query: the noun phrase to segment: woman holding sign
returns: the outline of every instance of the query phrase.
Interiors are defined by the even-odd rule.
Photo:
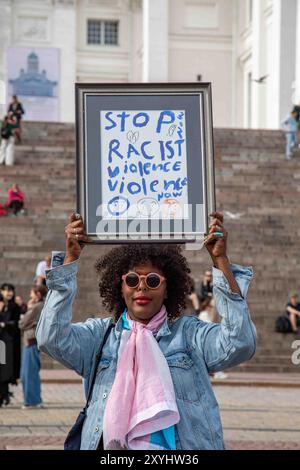
[[[179,449],[225,449],[218,406],[211,386],[209,374],[234,366],[251,358],[255,352],[256,340],[255,328],[250,318],[246,298],[248,287],[252,277],[252,269],[230,264],[226,252],[227,233],[224,227],[222,214],[214,212],[205,244],[213,262],[214,294],[218,311],[223,318],[221,324],[205,323],[194,317],[181,315],[185,298],[190,290],[190,270],[179,246],[135,244],[116,247],[96,262],[96,270],[100,276],[99,289],[105,309],[112,314],[113,318],[90,319],[83,323],[72,323],[72,306],[76,292],[76,279],[78,260],[87,237],[81,217],[73,213],[66,228],[66,253],[62,264],[47,271],[48,296],[37,329],[39,348],[84,377],[89,400],[82,416],[83,425],[80,434],[80,449],[102,449]]]

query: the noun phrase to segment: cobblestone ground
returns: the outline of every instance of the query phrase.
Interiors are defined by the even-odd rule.
[[[298,388],[283,388],[214,386],[215,392],[220,405],[226,445],[230,449],[300,449],[300,394]],[[29,449],[62,449],[65,436],[83,404],[82,384],[43,384],[43,396],[45,408],[34,410],[21,410],[22,399],[20,386],[12,388],[15,395],[11,406],[0,409],[0,450]]]
[[[299,388],[245,387],[233,387],[219,386],[214,388],[217,399],[220,405],[225,441],[228,449],[271,449],[269,450],[281,449],[300,450],[300,397]]]

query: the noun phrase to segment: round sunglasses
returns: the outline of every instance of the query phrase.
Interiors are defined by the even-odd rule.
[[[166,278],[162,276],[157,273],[149,273],[146,275],[140,275],[134,272],[130,272],[122,276],[122,280],[126,283],[127,286],[131,288],[135,288],[139,286],[142,279],[144,279],[146,284],[147,288],[152,289],[156,289],[160,287],[162,283],[162,282],[166,280]]]

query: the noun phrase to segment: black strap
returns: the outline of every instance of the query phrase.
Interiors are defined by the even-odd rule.
[[[85,410],[89,405],[92,394],[93,388],[95,382],[98,366],[102,355],[102,351],[105,344],[114,325],[112,322],[107,329],[104,336],[103,341],[95,359],[93,372],[92,379],[92,380],[89,385],[89,388],[87,396],[87,401],[85,406]]]

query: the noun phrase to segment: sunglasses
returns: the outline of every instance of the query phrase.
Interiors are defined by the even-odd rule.
[[[156,289],[160,287],[162,283],[162,282],[166,280],[166,278],[156,273],[150,273],[146,275],[140,275],[134,272],[130,272],[122,276],[122,280],[126,283],[127,286],[131,288],[135,288],[139,286],[142,279],[144,279],[146,284],[147,288],[152,289]]]

